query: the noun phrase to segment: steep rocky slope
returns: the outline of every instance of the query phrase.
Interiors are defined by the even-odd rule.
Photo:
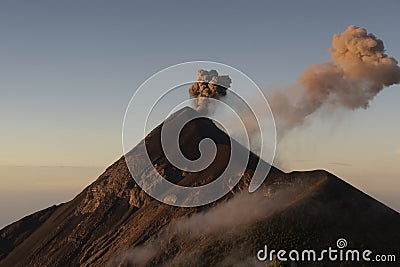
[[[40,211],[8,226],[0,231],[0,266],[133,266],[137,265],[160,266],[231,266],[242,262],[246,266],[261,264],[255,260],[256,252],[266,244],[276,248],[324,248],[335,245],[337,238],[347,238],[350,248],[368,248],[376,252],[396,254],[399,260],[400,230],[400,214],[387,207],[338,178],[324,171],[317,171],[284,173],[273,167],[262,187],[253,195],[246,192],[254,169],[259,159],[252,153],[246,171],[238,185],[227,195],[215,203],[197,208],[179,208],[163,204],[149,197],[132,179],[123,157],[110,166],[100,177],[69,202]],[[184,154],[189,158],[198,156],[198,142],[206,137],[212,138],[217,145],[217,159],[209,168],[197,173],[186,173],[176,169],[168,163],[161,149],[160,138],[161,125],[154,129],[139,146],[146,145],[154,165],[166,179],[182,185],[205,184],[218,177],[229,159],[229,138],[209,120],[201,118],[190,122],[183,130],[180,142]],[[134,149],[126,155],[139,169],[142,155],[137,155]],[[186,108],[174,116],[185,116],[185,112],[195,112]],[[141,170],[145,176],[146,170]]]

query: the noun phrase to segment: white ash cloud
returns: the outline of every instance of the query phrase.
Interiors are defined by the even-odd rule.
[[[207,211],[193,214],[189,217],[183,217],[171,222],[164,232],[158,237],[142,245],[138,246],[118,257],[111,265],[117,265],[122,262],[128,262],[135,265],[144,265],[150,262],[161,252],[161,246],[166,245],[169,241],[175,237],[182,239],[190,240],[198,238],[204,235],[209,235],[219,233],[227,233],[233,229],[240,227],[245,227],[267,218],[275,213],[288,207],[305,197],[312,192],[311,187],[306,183],[296,183],[291,186],[277,190],[272,195],[266,196],[262,189],[253,193],[243,192],[236,194],[233,198],[226,202],[216,206]]]

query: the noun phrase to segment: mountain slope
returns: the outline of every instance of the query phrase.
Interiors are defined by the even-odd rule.
[[[149,197],[132,179],[123,157],[110,166],[100,177],[69,202],[40,211],[8,226],[0,231],[0,266],[53,266],[156,265],[195,266],[228,265],[244,261],[251,265],[258,250],[266,244],[279,248],[302,247],[321,248],[334,245],[338,237],[345,237],[351,247],[373,249],[377,252],[399,254],[400,234],[400,218],[399,214],[329,173],[322,171],[284,173],[273,167],[262,187],[258,190],[258,194],[248,194],[247,189],[253,171],[260,159],[251,152],[248,166],[239,184],[227,195],[215,203],[196,208],[179,208],[163,204]],[[183,154],[189,158],[199,157],[197,148],[199,141],[207,137],[212,138],[217,146],[217,159],[206,169],[197,173],[185,173],[171,166],[163,155],[160,142],[161,125],[154,129],[138,146],[147,146],[152,163],[166,179],[187,186],[207,183],[218,177],[229,159],[229,137],[208,119],[200,118],[190,122],[183,128],[180,141]],[[145,176],[147,171],[140,169],[142,157],[135,148],[126,155]],[[186,116],[195,110],[186,108],[177,112],[170,119]]]

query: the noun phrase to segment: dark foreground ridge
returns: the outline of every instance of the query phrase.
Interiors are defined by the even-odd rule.
[[[132,179],[123,157],[110,166],[100,177],[70,201],[32,214],[0,230],[0,266],[232,266],[241,262],[245,266],[260,266],[255,258],[257,251],[266,245],[276,249],[324,249],[330,246],[336,248],[336,239],[343,238],[347,239],[349,249],[371,249],[374,253],[395,254],[398,263],[400,259],[400,214],[396,212],[326,171],[316,171],[284,173],[273,167],[263,185],[257,192],[264,199],[255,203],[235,201],[243,195],[251,195],[246,191],[254,169],[260,159],[250,153],[250,160],[245,173],[237,186],[227,195],[215,203],[197,208],[179,208],[163,204],[149,197]],[[201,118],[190,122],[184,127],[180,139],[181,150],[189,159],[198,157],[197,144],[204,137],[211,137],[217,145],[217,158],[209,168],[197,173],[184,173],[169,164],[161,150],[160,137],[161,125],[154,129],[139,145],[146,145],[155,168],[167,179],[182,185],[198,185],[207,183],[219,176],[229,158],[229,137],[207,119]],[[127,155],[139,169],[142,155],[137,155],[134,149]],[[172,120],[195,110],[186,108],[173,115]],[[348,261],[339,266],[361,266]],[[234,207],[229,203],[239,203],[238,208]],[[254,209],[257,216],[247,210]],[[300,262],[293,266],[302,266]],[[276,198],[280,194],[285,197]],[[336,261],[333,266],[340,265]],[[311,266],[309,262],[303,266]],[[315,266],[325,266],[329,263]]]

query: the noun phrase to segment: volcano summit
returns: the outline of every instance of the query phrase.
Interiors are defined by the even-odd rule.
[[[216,157],[210,166],[199,172],[190,173],[177,169],[168,162],[161,147],[161,124],[148,134],[146,138],[128,153],[106,169],[104,173],[71,201],[32,214],[0,230],[0,266],[233,266],[239,264],[246,266],[265,266],[265,263],[257,261],[256,254],[266,243],[270,247],[290,249],[320,249],[335,245],[336,240],[341,237],[347,238],[347,248],[369,249],[375,254],[394,254],[399,260],[400,230],[400,214],[396,212],[333,175],[323,170],[284,173],[273,166],[261,187],[255,193],[249,193],[247,189],[257,164],[267,164],[249,151],[243,151],[249,155],[247,167],[238,184],[231,188],[228,194],[214,203],[194,208],[176,207],[164,204],[150,197],[136,184],[127,167],[125,158],[134,162],[136,171],[151,182],[150,171],[141,167],[143,158],[138,147],[146,146],[153,165],[162,176],[170,182],[184,186],[197,186],[209,183],[219,176],[228,163],[231,143],[229,137],[208,118],[199,118],[189,122],[182,130],[179,141],[182,152],[189,160],[199,157],[198,143],[205,138],[211,138],[216,145],[217,151]],[[172,115],[169,119],[174,120],[196,110],[185,108]],[[323,265],[338,265],[328,262]]]

